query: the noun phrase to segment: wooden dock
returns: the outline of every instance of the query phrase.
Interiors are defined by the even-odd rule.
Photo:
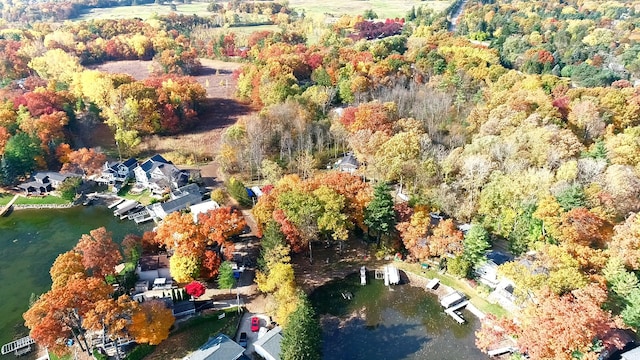
[[[11,352],[13,352],[18,356],[23,354],[25,351],[20,349],[26,348],[31,350],[31,345],[35,344],[35,341],[31,337],[27,336],[27,337],[22,338],[9,343],[2,346],[1,351],[0,351],[3,356]]]
[[[456,311],[468,305],[470,303],[467,301],[463,301],[465,302],[460,303],[449,308],[445,310],[445,314],[446,313],[456,320],[457,322],[461,324],[465,323],[465,320],[461,316],[456,313]]]
[[[0,216],[4,216],[9,210],[13,205],[20,195],[16,194],[9,202],[8,204],[3,207],[0,211]]]

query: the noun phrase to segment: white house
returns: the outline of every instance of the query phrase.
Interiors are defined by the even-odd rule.
[[[356,158],[353,153],[349,152],[335,163],[335,168],[342,172],[353,173],[359,168],[360,164]]]
[[[95,180],[98,182],[105,183],[111,185],[126,183],[126,181],[134,176],[133,171],[137,165],[137,161],[135,158],[131,158],[123,162],[106,162],[103,166],[102,171],[100,177]]]
[[[261,356],[267,360],[280,360],[280,353],[281,349],[280,345],[283,338],[281,333],[282,329],[280,327],[276,327],[270,330],[256,341],[254,343],[254,348],[257,354]]]
[[[198,215],[202,213],[207,213],[208,211],[216,209],[220,207],[218,203],[212,200],[210,200],[198,204],[192,205],[190,206],[190,210],[194,220],[194,224],[198,222]]]
[[[157,154],[136,167],[135,166],[134,173],[137,183],[150,190],[155,194],[162,194],[168,190],[177,189],[187,184],[189,177],[189,172],[178,169],[173,163],[165,159],[161,155]]]

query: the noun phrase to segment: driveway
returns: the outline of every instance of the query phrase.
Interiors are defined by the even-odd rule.
[[[260,328],[265,327],[269,322],[269,317],[263,314],[257,314],[249,312],[245,312],[242,317],[236,338],[236,342],[239,341],[239,337],[241,332],[247,332],[247,347],[244,354],[254,360],[255,349],[254,351],[254,343],[258,338],[258,332],[251,332],[251,326],[250,319],[255,316],[260,317]]]

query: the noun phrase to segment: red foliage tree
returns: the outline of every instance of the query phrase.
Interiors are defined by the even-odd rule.
[[[208,279],[213,279],[217,277],[219,269],[221,263],[221,259],[217,252],[210,250],[206,250],[203,257],[201,267],[201,277]]]
[[[206,288],[201,282],[197,281],[192,281],[192,282],[186,285],[185,288],[186,292],[190,295],[195,298],[197,298],[201,296],[205,293],[206,289]]]

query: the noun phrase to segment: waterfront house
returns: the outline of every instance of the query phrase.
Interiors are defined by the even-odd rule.
[[[67,179],[73,177],[81,177],[81,175],[71,173],[49,172],[38,172],[33,175],[31,181],[20,184],[17,187],[25,192],[25,195],[46,195],[47,193],[56,189]]]
[[[172,190],[177,189],[187,184],[190,175],[189,171],[179,169],[171,162],[165,159],[161,155],[157,154],[136,167],[135,166],[134,173],[137,184],[144,188],[148,189],[154,194],[162,194]]]
[[[240,358],[245,350],[244,348],[223,334],[221,334],[214,338],[211,338],[197,350],[183,358],[183,360],[235,360]]]
[[[138,163],[135,158],[131,158],[123,162],[119,161],[115,162],[110,162],[108,161],[104,164],[99,178],[96,179],[97,182],[112,185],[121,185],[127,182],[129,179],[135,177],[133,172]]]
[[[276,327],[270,330],[256,341],[255,340],[254,346],[255,352],[262,357],[267,360],[280,360],[281,342],[283,338],[281,333],[282,331],[281,327]]]
[[[140,281],[146,281],[149,283],[153,283],[158,278],[172,279],[169,268],[169,257],[165,254],[161,255],[143,255],[139,260],[136,269],[136,273]]]
[[[173,212],[182,210],[192,205],[199,204],[202,200],[202,195],[197,184],[189,184],[172,191],[170,194],[171,199],[163,203],[155,203],[148,206],[147,209],[150,215],[158,219],[164,219],[169,214]]]

